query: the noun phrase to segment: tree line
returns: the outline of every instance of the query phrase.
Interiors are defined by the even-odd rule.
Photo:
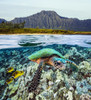
[[[0,25],[1,30],[2,28],[5,29],[17,29],[24,28],[24,26],[25,22],[19,23],[6,22],[2,21],[2,23]]]

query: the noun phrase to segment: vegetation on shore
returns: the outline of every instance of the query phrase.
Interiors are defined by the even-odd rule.
[[[26,24],[24,22],[19,24],[14,24],[10,22],[2,22],[0,25],[0,34],[89,34],[90,36],[91,32],[78,32],[66,30],[52,29],[46,29],[32,28],[24,28],[24,24]]]

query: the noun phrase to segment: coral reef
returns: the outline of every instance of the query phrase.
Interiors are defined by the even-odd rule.
[[[76,62],[78,63],[76,64],[81,63],[79,62],[85,60],[85,56],[83,55],[79,52],[77,50],[75,47],[71,47],[71,48],[65,55],[65,57]]]
[[[44,67],[41,74],[40,81],[40,82],[36,90],[30,92],[29,89],[29,88],[31,85],[31,81],[33,78],[37,69],[38,69],[38,64],[28,60],[27,56],[32,53],[35,49],[35,48],[30,50],[30,48],[25,48],[10,50],[0,50],[0,91],[0,100],[90,100],[91,98],[91,61],[90,56],[91,58],[91,52],[90,54],[91,49],[87,48],[89,49],[84,48],[67,46],[68,45],[63,46],[57,45],[53,45],[53,47],[49,46],[46,47],[49,47],[54,48],[54,47],[60,52],[68,59],[68,58],[78,64],[79,68],[79,70],[77,71],[73,71],[70,66],[73,66],[71,65],[66,65],[67,69],[63,71],[60,71],[60,70],[48,65],[44,66]],[[6,73],[6,68],[9,68],[7,67],[12,67],[16,70],[20,70],[24,71],[24,75],[14,80],[11,84],[7,85],[5,84],[6,80],[11,76]],[[43,47],[37,47],[36,50],[38,50],[42,48]]]

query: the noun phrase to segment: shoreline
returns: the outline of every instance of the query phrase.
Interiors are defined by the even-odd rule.
[[[75,32],[71,34],[67,33],[69,34],[61,33],[0,33],[0,35],[91,35],[91,32],[85,32],[87,33],[83,32]]]

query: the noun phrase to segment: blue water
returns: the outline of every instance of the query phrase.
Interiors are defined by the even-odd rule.
[[[37,100],[35,99],[34,98],[38,95],[41,95],[41,91],[46,93],[44,95],[44,97],[47,99],[43,99],[43,100],[51,100],[52,96],[48,99],[47,98],[46,92],[46,90],[48,95],[52,89],[53,93],[54,95],[55,94],[55,89],[57,94],[56,97],[59,93],[59,89],[60,90],[62,90],[65,85],[66,91],[70,90],[70,88],[73,88],[72,97],[73,95],[75,99],[74,100],[84,100],[79,98],[83,97],[82,93],[88,96],[90,96],[91,94],[91,49],[91,35],[0,35],[0,100],[20,100],[21,97],[23,99],[21,100]],[[43,49],[44,48],[49,48],[53,49],[57,51],[65,57],[73,62],[77,65],[79,66],[78,69],[73,65],[71,64],[70,63],[65,65],[66,67],[66,69],[62,71],[59,70],[59,71],[54,68],[54,66],[46,65],[45,66],[42,73],[41,80],[43,79],[47,81],[40,81],[39,85],[43,83],[38,91],[40,91],[37,95],[36,92],[35,90],[35,97],[33,97],[33,99],[28,99],[29,93],[30,93],[27,89],[29,89],[31,86],[33,89],[32,84],[30,87],[30,82],[36,72],[34,71],[32,73],[33,67],[36,71],[36,66],[37,66],[35,62],[29,60],[28,57],[28,56],[32,54],[36,51]],[[20,70],[25,72],[24,76],[21,76],[8,85],[7,86],[6,82],[16,70]],[[53,83],[53,84],[52,88],[51,87],[49,91],[45,86],[46,84],[48,88],[49,81]],[[7,73],[7,69],[10,67],[14,67],[14,71],[10,73]],[[47,73],[47,71],[50,75],[49,76],[51,76],[50,80],[47,79],[48,76],[47,76],[43,77],[44,72]],[[64,100],[64,90],[63,92],[61,91],[63,96],[62,95],[62,100]],[[16,91],[13,91],[14,87],[18,87],[16,89]],[[20,83],[19,79],[23,80]],[[65,100],[67,100],[68,97],[65,97]],[[22,89],[26,89],[27,91],[23,90],[22,92]],[[61,79],[63,75],[63,80],[61,80]],[[52,100],[59,100],[57,99],[52,99]],[[54,98],[56,96],[55,95],[52,97]],[[85,99],[87,100],[91,100],[91,99]],[[60,98],[60,94],[58,97]],[[37,99],[38,100],[41,100],[39,99],[41,98]],[[36,85],[36,83],[33,84]],[[10,85],[11,89],[9,87]],[[26,95],[26,96],[24,95],[25,93]],[[68,99],[71,100],[71,99],[72,98]],[[31,74],[26,74],[29,73]],[[56,74],[59,73],[58,75]],[[41,87],[44,86],[43,88]],[[33,90],[32,93],[34,92]],[[52,75],[51,73],[52,71]],[[57,85],[58,83],[58,87]]]
[[[62,44],[73,45],[77,45],[83,47],[91,47],[91,35],[1,35],[0,38],[0,49],[7,48],[14,48],[23,46],[33,46],[35,43],[35,45],[37,44],[38,46],[41,45],[43,46],[55,44]],[[28,45],[27,44],[28,42]]]

